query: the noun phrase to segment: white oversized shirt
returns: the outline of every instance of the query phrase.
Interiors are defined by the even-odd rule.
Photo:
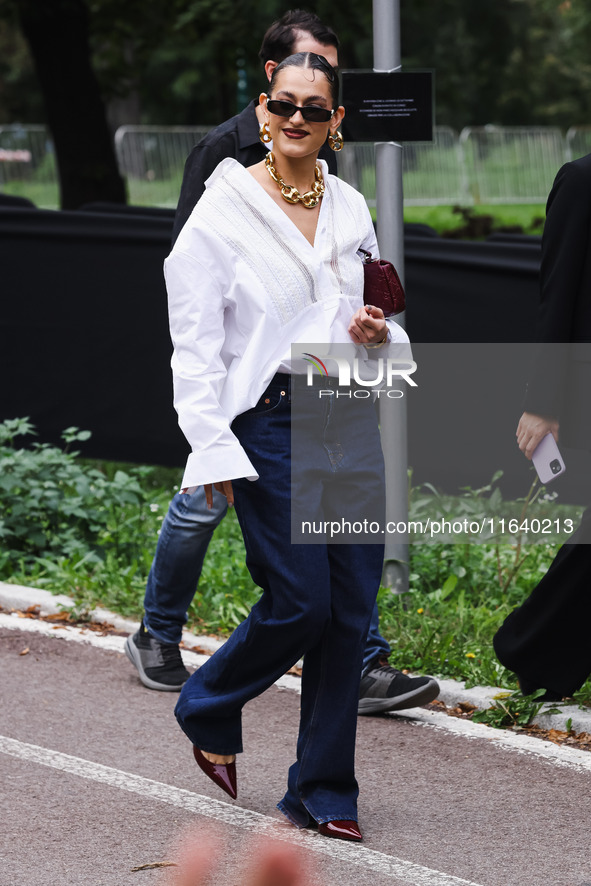
[[[291,344],[297,342],[330,344],[351,342],[347,329],[352,316],[363,304],[363,265],[357,252],[360,246],[377,256],[378,250],[371,218],[363,196],[341,180],[329,174],[325,163],[321,161],[325,187],[313,245],[243,166],[229,157],[218,165],[165,263],[173,353],[174,403],[182,430],[192,447],[181,484],[183,488],[245,477],[256,480],[257,473],[230,427],[235,417],[255,405],[276,371],[290,371]],[[406,334],[393,320],[388,323],[392,341],[408,341]]]

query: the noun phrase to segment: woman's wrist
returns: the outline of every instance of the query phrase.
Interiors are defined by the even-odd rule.
[[[379,341],[375,343],[370,343],[372,342],[365,343],[365,347],[372,349],[379,348],[388,343],[389,337],[389,331],[386,325],[384,333],[384,337]]]

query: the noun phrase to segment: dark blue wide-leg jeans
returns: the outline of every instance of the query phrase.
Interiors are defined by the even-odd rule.
[[[365,642],[383,566],[383,536],[378,537],[379,544],[291,544],[291,408],[288,377],[276,376],[255,407],[237,418],[232,427],[259,474],[258,481],[234,480],[236,510],[244,536],[248,569],[263,593],[246,620],[236,629],[226,643],[185,683],[174,713],[191,742],[207,752],[232,755],[242,751],[241,712],[245,703],[265,690],[304,655],[300,727],[296,763],[290,768],[287,792],[278,807],[298,826],[307,826],[310,816],[318,822],[340,819],[356,820],[358,787],[353,770],[360,672]],[[383,461],[375,412],[370,401],[339,401],[334,397],[322,399],[313,396],[303,408],[308,411],[305,447],[298,443],[298,470],[310,468],[310,484],[298,484],[300,495],[308,496],[310,517],[317,520],[325,508],[334,515],[334,504],[327,504],[327,490],[338,481],[340,492],[363,512],[364,502],[371,503],[372,514],[383,507]]]

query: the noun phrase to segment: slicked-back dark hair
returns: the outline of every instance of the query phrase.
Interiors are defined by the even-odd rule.
[[[339,91],[339,83],[338,76],[335,70],[323,56],[312,52],[304,52],[295,54],[289,56],[277,65],[273,70],[269,86],[269,93],[272,93],[278,76],[284,69],[291,66],[320,71],[326,78],[329,83],[333,107],[334,108],[338,107]]]
[[[293,53],[293,47],[301,31],[308,34],[322,45],[329,45],[338,49],[339,41],[334,31],[322,23],[317,15],[300,9],[294,9],[288,11],[277,21],[270,26],[264,35],[259,55],[263,65],[268,61],[281,62]]]

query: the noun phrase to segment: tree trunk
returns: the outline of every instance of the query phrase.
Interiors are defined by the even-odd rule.
[[[125,185],[118,171],[113,143],[106,119],[105,109],[92,66],[88,32],[88,10],[83,0],[20,0],[17,7],[20,24],[28,42],[44,97],[47,119],[53,137],[60,180],[61,205],[63,209],[75,209],[85,203],[95,201],[126,203]]]

